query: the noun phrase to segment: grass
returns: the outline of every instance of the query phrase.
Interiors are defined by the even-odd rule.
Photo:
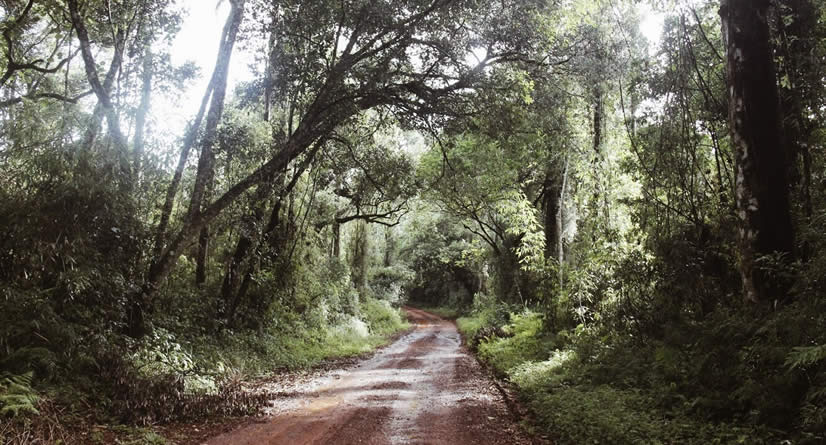
[[[493,336],[482,339],[478,347],[478,356],[498,374],[504,377],[516,386],[522,399],[534,412],[537,423],[532,429],[553,438],[556,445],[586,444],[756,444],[783,443],[774,432],[764,427],[711,422],[693,413],[682,410],[668,410],[659,405],[655,387],[645,389],[625,386],[621,382],[595,383],[587,376],[593,368],[622,366],[616,363],[595,363],[579,356],[573,347],[560,348],[561,344],[556,337],[543,331],[541,315],[528,311],[510,315],[510,322],[498,325],[506,336]],[[472,338],[482,329],[496,325],[492,312],[480,311],[457,320],[457,325],[466,339]]]
[[[327,360],[363,354],[387,343],[395,333],[409,328],[400,311],[383,301],[365,299],[358,306],[358,316],[334,315],[332,322],[325,316],[322,323],[301,321],[259,331],[227,332],[221,335],[180,336],[160,328],[156,330],[156,335],[139,349],[131,359],[140,370],[142,377],[149,379],[171,374],[185,376],[186,392],[214,394],[221,379],[234,379],[247,384],[256,377],[288,370],[313,367]],[[42,397],[37,404],[40,416],[28,416],[20,415],[13,419],[0,415],[0,444],[47,443],[89,443],[160,444],[169,443],[158,429],[121,425],[117,417],[108,417],[111,406],[102,412],[103,417],[94,425],[88,423],[87,412],[63,405],[59,406],[49,397]],[[180,421],[199,424],[210,419],[202,418],[187,418]],[[160,398],[155,398],[151,403],[164,404]],[[84,397],[78,393],[76,398]]]
[[[198,359],[204,364],[221,364],[248,375],[266,374],[281,369],[298,369],[311,367],[329,359],[348,357],[363,354],[387,343],[392,335],[409,328],[409,324],[402,316],[401,312],[383,301],[368,299],[360,304],[360,317],[343,317],[334,324],[314,328],[300,323],[280,329],[254,333],[247,333],[224,336],[216,342],[212,337],[199,339],[194,342]]]

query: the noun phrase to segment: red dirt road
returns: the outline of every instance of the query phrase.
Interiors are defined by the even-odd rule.
[[[349,369],[337,370],[275,400],[269,416],[256,423],[214,438],[205,443],[212,445],[273,444],[297,445],[312,444],[431,444],[435,445],[526,444],[537,443],[522,431],[509,412],[501,395],[477,363],[461,345],[460,337],[454,324],[429,313],[411,308],[404,308],[416,328],[372,357]]]

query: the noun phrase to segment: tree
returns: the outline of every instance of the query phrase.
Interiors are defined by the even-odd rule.
[[[768,21],[769,0],[723,0],[720,10],[723,38],[726,44],[727,73],[729,97],[729,121],[732,143],[735,150],[737,208],[741,224],[740,233],[740,267],[745,297],[748,301],[755,302],[786,299],[789,284],[770,275],[769,265],[759,263],[768,255],[781,255],[785,263],[790,260],[794,250],[794,240],[789,201],[789,184],[786,173],[787,151],[783,141],[780,121],[777,82],[771,48]]]
[[[132,296],[135,308],[131,330],[135,336],[142,336],[146,331],[142,312],[150,303],[162,280],[168,276],[182,251],[198,233],[248,190],[263,183],[323,138],[364,110],[380,107],[389,109],[413,124],[432,125],[435,117],[458,113],[457,106],[465,106],[468,92],[486,78],[486,69],[492,65],[523,60],[532,46],[531,37],[520,34],[510,35],[507,30],[536,19],[533,6],[514,1],[481,5],[449,0],[435,0],[431,2],[403,1],[387,3],[361,2],[350,4],[335,2],[283,2],[277,6],[283,10],[282,39],[308,49],[283,61],[287,71],[282,76],[298,85],[295,91],[303,100],[290,114],[290,124],[294,117],[297,125],[289,127],[290,133],[268,161],[232,186],[210,204],[191,216],[152,263],[140,292]],[[468,52],[475,47],[487,48],[486,57],[475,63],[466,62]],[[498,13],[508,20],[489,20]],[[416,62],[410,58],[410,54],[418,54]]]
[[[217,130],[223,114],[227,85],[227,81],[231,58],[235,43],[244,15],[245,0],[231,0],[231,10],[222,35],[216,67],[211,80],[211,99],[209,109],[207,113],[204,133],[200,142],[200,153],[195,181],[186,220],[190,221],[201,213],[204,203],[208,201],[214,186],[215,170],[215,162],[214,145],[216,144]],[[198,251],[196,259],[196,273],[195,280],[196,284],[201,285],[206,281],[206,263],[208,259],[209,241],[210,236],[208,227],[206,223],[200,230],[198,241]]]

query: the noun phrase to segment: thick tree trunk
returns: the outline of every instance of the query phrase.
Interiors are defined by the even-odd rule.
[[[593,214],[593,218],[596,225],[593,234],[594,238],[608,235],[610,226],[610,209],[608,192],[609,187],[604,177],[606,157],[603,149],[604,141],[605,119],[605,93],[602,86],[598,85],[595,89],[594,96],[592,127],[593,134],[592,145],[594,153],[593,169],[595,177],[595,186],[593,194],[593,202],[591,207]]]
[[[390,267],[393,263],[394,259],[394,255],[396,248],[397,243],[394,235],[392,227],[385,227],[385,244],[384,259],[383,263],[384,267]]]
[[[729,119],[732,142],[734,148],[737,174],[736,193],[738,214],[741,220],[740,237],[740,267],[746,300],[754,302],[785,299],[789,284],[769,275],[768,270],[757,263],[761,256],[773,254],[792,255],[794,245],[788,191],[789,185],[786,173],[787,158],[781,131],[777,86],[767,20],[768,0],[724,0],[721,6],[722,32],[726,46],[729,96]]]
[[[354,285],[362,296],[367,285],[368,260],[369,240],[368,227],[367,222],[359,220],[357,224],[351,242],[351,277]]]
[[[520,282],[521,279],[519,258],[516,251],[521,239],[510,235],[506,235],[503,240],[501,250],[496,254],[497,290],[500,298],[507,302],[520,304],[524,303],[524,298],[522,294]]]
[[[208,85],[197,114],[186,134],[184,142],[172,180],[168,186],[157,229],[156,230],[153,252],[153,258],[158,259],[163,255],[166,241],[166,233],[171,217],[176,195],[182,178],[191,149],[195,144],[206,109],[208,103],[211,96],[214,85],[214,74],[212,79]]]

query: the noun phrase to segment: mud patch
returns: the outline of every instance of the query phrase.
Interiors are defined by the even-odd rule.
[[[397,381],[392,381],[390,382],[385,382],[374,386],[375,389],[386,390],[396,390],[407,389],[412,386],[408,383]]]
[[[417,358],[407,358],[397,363],[396,367],[399,369],[418,369],[422,367],[422,360]]]

